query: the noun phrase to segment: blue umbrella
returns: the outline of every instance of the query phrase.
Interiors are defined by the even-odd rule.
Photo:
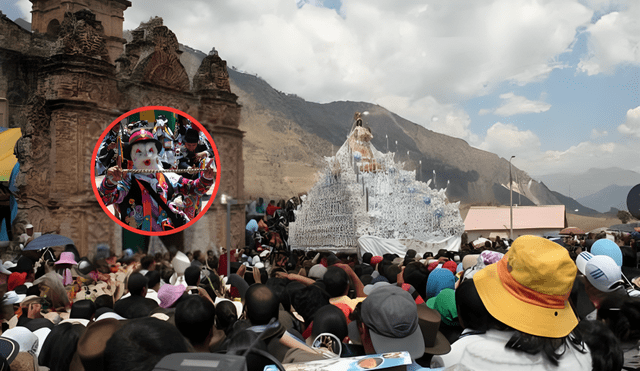
[[[22,251],[38,251],[44,248],[56,246],[60,246],[69,244],[73,244],[72,240],[66,237],[54,234],[46,234],[32,240],[27,245]]]

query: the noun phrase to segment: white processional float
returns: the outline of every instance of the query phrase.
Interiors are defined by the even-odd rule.
[[[353,125],[346,141],[333,157],[325,157],[326,165],[319,175],[319,179],[309,192],[307,198],[295,215],[295,221],[289,224],[289,243],[293,249],[356,252],[360,255],[370,251],[374,256],[392,252],[404,257],[406,249],[414,249],[420,254],[429,251],[436,253],[439,249],[458,251],[465,226],[459,212],[459,203],[449,203],[445,194],[447,189],[434,189],[427,183],[416,180],[416,172],[404,170],[404,163],[395,162],[393,152],[383,153],[376,150],[370,142],[373,137],[369,127],[363,127],[360,113],[356,113]]]

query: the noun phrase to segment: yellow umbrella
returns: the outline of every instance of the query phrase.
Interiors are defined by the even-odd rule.
[[[17,141],[21,136],[21,132],[20,128],[11,128],[0,131],[0,181],[9,181],[12,170],[18,160],[13,154],[15,145]]]

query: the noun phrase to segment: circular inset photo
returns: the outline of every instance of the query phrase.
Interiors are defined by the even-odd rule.
[[[186,113],[170,107],[160,106],[147,106],[130,111],[116,119],[102,134],[94,148],[91,172],[94,192],[103,209],[111,219],[130,231],[145,235],[168,235],[184,230],[205,214],[216,195],[220,182],[218,170],[220,166],[219,155],[212,137],[200,123]]]

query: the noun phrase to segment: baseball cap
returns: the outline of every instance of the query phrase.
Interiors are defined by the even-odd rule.
[[[311,278],[318,280],[316,279],[322,279],[327,270],[327,268],[320,264],[316,264],[309,269],[308,277]]]
[[[604,292],[611,292],[617,289],[623,283],[621,269],[612,258],[606,255],[596,255],[586,262],[584,274],[589,282],[597,289]]]
[[[373,347],[377,353],[404,351],[409,352],[412,359],[420,358],[425,353],[425,344],[419,324],[417,307],[411,295],[397,286],[389,285],[377,289],[361,303],[361,317],[364,323],[368,328]]]
[[[602,239],[595,241],[591,248],[591,254],[596,255],[605,255],[611,257],[619,267],[622,266],[623,259],[621,250],[619,246],[615,242],[608,239]]]

